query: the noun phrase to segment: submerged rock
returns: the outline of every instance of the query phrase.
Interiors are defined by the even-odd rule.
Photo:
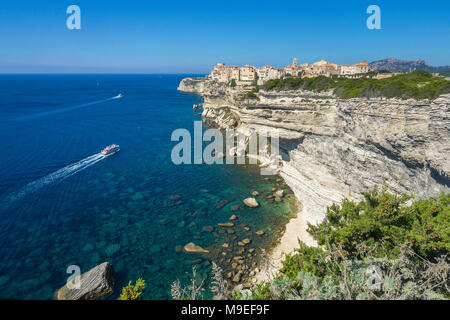
[[[218,226],[223,227],[233,227],[234,225],[234,223],[228,222],[224,223],[218,223]]]
[[[86,244],[86,246],[85,246],[80,250],[83,252],[90,252],[94,250],[94,246],[93,245],[89,243],[90,244]]]
[[[214,227],[212,226],[204,226],[203,229],[203,231],[207,232],[211,233],[210,232],[214,231]]]
[[[169,223],[169,220],[167,218],[163,218],[157,221],[157,222],[162,225],[165,225]]]
[[[254,208],[259,206],[259,204],[256,200],[255,198],[247,198],[243,200],[244,204],[248,206],[249,207],[250,207]]]
[[[172,207],[177,206],[183,203],[183,201],[181,200],[179,200],[168,204],[167,207]]]
[[[232,205],[230,208],[230,210],[234,212],[234,211],[238,211],[241,207],[241,205],[237,204],[236,205]]]
[[[112,293],[114,288],[114,269],[109,262],[105,262],[80,275],[80,289],[70,288],[66,284],[55,293],[55,300],[95,300],[106,296]]]
[[[258,196],[259,194],[259,192],[257,191],[253,191],[252,194],[252,196]]]
[[[143,197],[142,193],[139,192],[137,193],[136,194],[132,196],[132,200],[135,201],[141,200],[144,199],[144,195]]]
[[[259,230],[255,232],[255,234],[260,236],[263,235],[264,235],[264,231],[260,230]]]
[[[225,205],[229,203],[229,201],[227,200],[221,200],[223,201],[219,201],[216,206],[216,210],[218,210],[225,206]]]
[[[188,260],[188,264],[193,265],[199,264],[204,260],[200,258],[197,259],[189,261]]]
[[[244,240],[238,242],[238,245],[241,246],[245,246],[251,242],[252,241],[248,238],[247,238],[243,239]]]
[[[108,256],[112,256],[113,255],[118,251],[120,250],[120,244],[111,244],[106,247],[105,252]]]
[[[186,224],[184,220],[182,221],[180,221],[177,225],[177,227],[181,228],[185,227],[185,223]]]
[[[208,253],[209,251],[197,245],[192,242],[190,242],[184,246],[184,251],[187,253]]]
[[[232,215],[229,219],[232,221],[237,219],[236,215]]]

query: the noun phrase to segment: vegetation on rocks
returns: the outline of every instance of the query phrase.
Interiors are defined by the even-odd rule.
[[[132,282],[131,280],[127,286],[122,288],[122,292],[118,300],[136,300],[140,299],[144,290],[146,286],[145,282],[142,278],[138,278],[133,286]]]
[[[410,73],[397,75],[392,77],[378,80],[367,76],[355,79],[347,78],[318,76],[313,78],[293,78],[275,79],[267,81],[264,85],[264,89],[268,91],[275,90],[294,90],[321,91],[332,90],[338,97],[346,99],[358,97],[376,97],[399,98],[404,99],[413,98],[417,100],[424,99],[434,99],[443,94],[450,93],[450,81],[440,77],[436,77],[424,70],[417,70]]]
[[[255,83],[252,85],[254,86],[252,90],[246,93],[242,96],[242,100],[249,99],[254,99],[259,100],[259,98],[256,94],[259,90],[259,86]]]
[[[400,245],[406,241],[410,242],[413,249],[416,253],[428,259],[431,259],[450,251],[450,194],[442,194],[436,198],[415,201],[410,205],[404,205],[412,197],[405,195],[400,196],[387,193],[385,188],[380,191],[376,189],[364,193],[364,200],[358,203],[348,200],[344,200],[341,206],[335,204],[328,208],[325,221],[317,226],[309,226],[309,231],[318,241],[320,245],[332,244],[341,245],[348,254],[354,257],[357,252],[357,246],[362,244],[372,246],[383,242],[383,246],[379,246],[376,250],[377,255],[397,256]]]
[[[248,92],[243,95],[242,100],[249,99],[254,99],[259,100],[258,96],[256,94],[257,91],[254,89]]]
[[[361,299],[365,300],[448,299],[450,292],[448,286],[448,274],[450,270],[447,256],[438,257],[433,263],[424,259],[421,264],[416,262],[418,256],[405,244],[400,247],[400,255],[393,260],[386,257],[376,258],[370,255],[370,246],[360,259],[351,259],[346,256],[346,251],[338,246],[332,246],[326,250],[315,252],[323,269],[324,275],[317,275],[313,272],[302,271],[303,268],[291,265],[282,271],[299,269],[295,276],[283,274],[270,281],[260,283],[249,292],[236,292],[235,299],[284,299],[307,300],[348,300]],[[295,259],[291,256],[291,263]],[[300,259],[297,264],[301,265]]]
[[[192,269],[192,274],[191,281],[190,285],[184,286],[181,283],[179,279],[173,282],[171,286],[171,295],[174,300],[199,300],[203,298],[203,293],[205,290],[204,286],[205,282],[205,279],[201,279],[197,277],[197,272],[195,266]]]
[[[377,188],[364,194],[364,200],[357,203],[345,199],[341,206],[335,205],[328,208],[326,218],[317,226],[310,225],[308,230],[319,243],[319,247],[308,247],[302,243],[296,253],[286,257],[279,275],[270,281],[261,283],[245,294],[238,292],[235,298],[252,299],[434,299],[448,299],[450,295],[449,278],[450,267],[448,254],[450,247],[450,194],[443,194],[439,197],[416,201],[411,204],[407,204],[411,197],[405,195],[399,196],[388,193],[384,187],[380,192]]]

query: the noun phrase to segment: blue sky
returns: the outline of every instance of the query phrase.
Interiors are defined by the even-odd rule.
[[[450,65],[450,1],[377,1],[313,1],[281,1],[220,0],[198,1],[146,1],[60,0],[34,1],[18,0],[14,1],[3,1],[0,10],[0,73],[35,72],[188,73],[207,73],[218,60],[231,64],[273,65],[281,67],[290,63],[293,57],[297,57],[300,63],[306,62],[310,63],[322,58],[337,63],[353,63],[363,60],[371,61],[391,57],[411,60],[424,59],[432,65]],[[81,9],[81,30],[67,30],[66,25],[66,7],[76,3]],[[381,30],[369,30],[366,26],[367,15],[366,8],[374,3],[381,8]]]

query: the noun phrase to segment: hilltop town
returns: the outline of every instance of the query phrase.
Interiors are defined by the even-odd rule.
[[[351,65],[347,64],[340,65],[335,63],[331,63],[324,60],[317,61],[309,65],[305,63],[299,65],[295,57],[291,64],[283,68],[277,68],[270,65],[266,65],[258,68],[253,66],[247,65],[240,67],[236,65],[227,65],[223,63],[218,63],[207,77],[207,78],[221,82],[228,82],[233,80],[240,84],[247,84],[255,81],[260,84],[273,79],[280,79],[284,77],[314,77],[321,76],[359,77],[373,71],[366,61],[362,61],[356,64]]]

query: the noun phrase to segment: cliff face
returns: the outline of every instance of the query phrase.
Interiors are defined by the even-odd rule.
[[[243,94],[250,89],[241,87],[234,88],[208,80],[203,82],[200,93],[204,98],[203,117],[224,128],[235,127],[246,133],[250,128],[259,129],[278,128],[280,135],[280,149],[283,159],[283,165],[280,173],[303,204],[303,219],[314,224],[323,218],[327,206],[345,197],[356,200],[361,198],[361,192],[386,182],[391,192],[415,194],[420,197],[436,196],[443,191],[447,192],[450,184],[450,148],[449,127],[450,95],[444,95],[433,101],[423,101],[388,99],[366,99],[358,98],[346,100],[338,99],[330,92],[315,93],[306,91],[257,92],[258,99],[242,99]]]
[[[199,93],[200,95],[203,91],[204,83],[205,83],[204,79],[200,78],[186,78],[181,81],[179,85],[178,90],[184,92]]]

